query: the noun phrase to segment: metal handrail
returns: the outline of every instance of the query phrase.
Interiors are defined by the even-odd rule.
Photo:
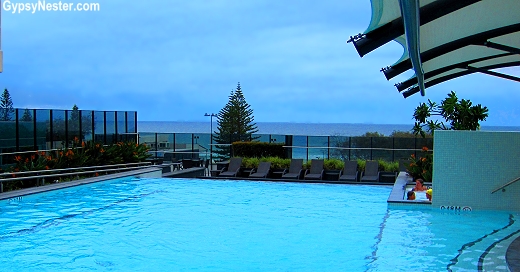
[[[514,179],[509,182],[507,182],[507,183],[492,191],[491,194],[492,194],[500,190],[505,189],[505,187],[506,187],[520,180],[520,177],[518,177]]]
[[[139,169],[143,167],[151,167],[154,165],[147,165],[145,166],[140,166],[121,168],[101,169],[88,171],[76,172],[64,173],[58,174],[40,175],[32,176],[16,177],[12,178],[0,179],[0,183],[4,182],[20,180],[33,179],[40,179],[48,177],[56,177],[67,176],[83,174],[90,174],[100,172],[109,172],[121,170],[126,170]]]
[[[115,167],[129,166],[136,165],[151,165],[151,162],[139,162],[137,163],[116,164],[110,165],[90,166],[86,167],[68,168],[63,168],[44,170],[29,171],[9,172],[5,173],[1,173],[0,176],[18,175],[30,174],[39,173],[62,172],[67,171],[86,170],[93,169],[102,170],[106,168]],[[4,179],[0,179],[0,182],[6,180]],[[75,173],[81,173],[79,172],[72,172]]]
[[[406,149],[386,148],[378,148],[374,147],[372,148],[352,147],[351,148],[345,147],[329,147],[325,146],[323,147],[315,146],[311,147],[305,146],[282,146],[285,148],[296,148],[315,149],[331,149],[350,150],[379,150],[398,151],[422,151],[422,149]],[[433,150],[428,150],[428,152],[433,152]]]

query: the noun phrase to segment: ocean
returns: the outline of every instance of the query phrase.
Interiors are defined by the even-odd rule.
[[[318,136],[359,136],[369,132],[378,132],[387,136],[394,131],[411,131],[413,124],[365,124],[343,123],[300,123],[278,122],[257,122],[258,130],[257,134],[297,135]],[[211,129],[210,122],[186,122],[164,121],[138,121],[138,132],[175,133],[210,133]],[[482,126],[481,131],[520,131],[520,127],[516,126]],[[213,121],[213,130],[217,129],[217,123]]]

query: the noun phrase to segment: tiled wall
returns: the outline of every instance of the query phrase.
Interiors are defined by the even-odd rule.
[[[506,183],[520,176],[520,132],[451,131],[436,131],[434,138],[434,161],[432,206],[436,208],[447,207],[460,208],[469,207],[473,210],[511,210],[520,211],[520,181],[506,187],[505,192],[499,191],[492,194],[491,192]]]

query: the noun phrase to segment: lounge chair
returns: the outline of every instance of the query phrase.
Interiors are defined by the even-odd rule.
[[[271,162],[260,162],[256,171],[256,172],[249,175],[250,178],[267,178],[268,175],[270,170],[271,164]]]
[[[192,168],[193,166],[193,161],[190,159],[182,159],[182,168],[185,169]]]
[[[303,159],[292,159],[291,162],[288,172],[286,170],[282,175],[282,179],[300,179],[300,177],[302,173]]]
[[[321,180],[323,176],[324,170],[324,160],[319,160],[313,159],[312,161],[311,159],[311,164],[310,171],[306,171],[304,178],[306,180]]]
[[[377,161],[366,161],[365,170],[361,178],[361,181],[370,182],[378,182],[379,180],[379,171],[378,169],[379,165]]]
[[[221,177],[235,177],[238,175],[242,162],[242,158],[240,157],[235,157],[237,158],[232,158],[230,159],[229,166],[222,171],[218,176]]]
[[[357,161],[346,161],[344,162],[345,164],[343,170],[340,172],[339,181],[357,181],[358,172],[357,169]]]

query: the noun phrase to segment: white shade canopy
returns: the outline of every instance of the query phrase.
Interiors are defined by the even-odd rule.
[[[424,95],[424,89],[439,83],[468,74],[479,72],[514,80],[520,81],[517,77],[501,74],[490,70],[500,68],[520,65],[520,0],[372,0],[372,16],[370,24],[365,32],[352,37],[349,41],[353,44],[361,57],[390,41],[394,40],[402,44],[405,49],[402,57],[394,64],[382,69],[386,78],[390,79],[410,69],[415,70],[415,76],[405,81],[396,84],[397,89],[406,97],[418,92]]]

